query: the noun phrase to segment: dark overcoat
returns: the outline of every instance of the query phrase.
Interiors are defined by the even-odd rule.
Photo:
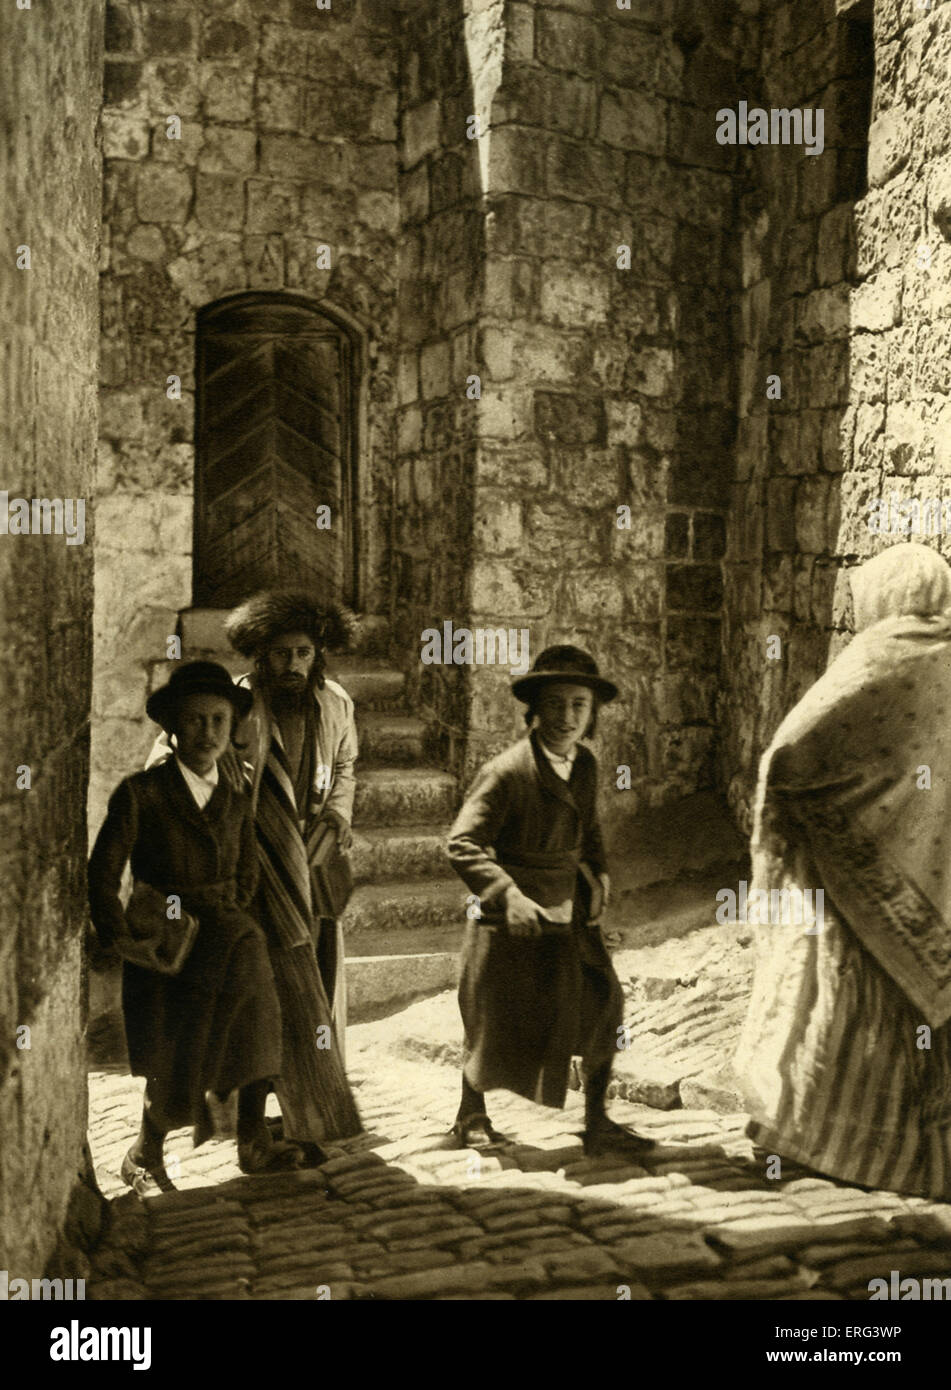
[[[615,1057],[623,1004],[621,988],[598,929],[588,928],[589,893],[578,865],[584,863],[596,875],[607,868],[596,808],[597,762],[589,748],[579,745],[568,783],[554,773],[533,732],[483,766],[450,831],[448,853],[454,868],[478,900],[479,917],[466,923],[459,996],[466,1037],[465,1077],[479,1092],[501,1087],[550,1106],[564,1105],[571,1057],[578,1054],[589,1072]],[[504,926],[504,893],[513,884],[554,916],[570,902],[571,922],[546,928],[540,937],[516,937]]]
[[[113,794],[87,868],[92,921],[103,943],[110,944],[124,919],[118,890],[128,860],[135,879],[181,899],[182,907],[197,916],[200,930],[180,974],[171,977],[125,962],[123,966],[123,1010],[132,1072],[148,1078],[150,1103],[157,1123],[168,1129],[194,1123],[196,1144],[210,1136],[211,1128],[204,1092],[225,1093],[245,1084],[279,1074],[281,1058],[281,1017],[264,935],[247,910],[257,885],[257,858],[250,800],[221,777],[206,807],[198,809],[174,758],[124,779]]]

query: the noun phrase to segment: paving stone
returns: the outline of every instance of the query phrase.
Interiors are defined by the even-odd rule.
[[[336,1260],[342,1260],[356,1267],[363,1261],[385,1259],[384,1247],[365,1243],[338,1243],[321,1250],[302,1250],[283,1247],[267,1252],[261,1252],[254,1258],[259,1273],[273,1273],[283,1269],[317,1268],[329,1262],[331,1256]]]
[[[326,1299],[326,1294],[315,1285],[283,1286],[268,1290],[256,1286],[252,1297],[266,1301],[328,1301],[335,1302],[346,1301],[354,1297],[355,1282],[337,1278],[329,1284],[330,1298]]]
[[[590,1248],[550,1255],[543,1254],[538,1257],[551,1279],[562,1280],[573,1283],[582,1283],[589,1279],[599,1279],[605,1276],[621,1276],[622,1266],[615,1257],[614,1253],[595,1247]]]
[[[868,1241],[841,1244],[817,1245],[803,1247],[796,1251],[796,1258],[801,1265],[820,1268],[826,1265],[831,1265],[853,1257],[876,1256],[881,1252],[881,1244],[877,1247]],[[888,1252],[895,1253],[904,1250],[918,1248],[914,1240],[888,1242]]]
[[[738,1280],[734,1282],[714,1281],[690,1284],[662,1290],[662,1298],[677,1301],[730,1300],[755,1301],[786,1298],[805,1289],[805,1285],[799,1276],[781,1280]]]
[[[604,1284],[570,1286],[561,1286],[557,1289],[549,1290],[529,1296],[529,1301],[652,1301],[653,1295],[642,1285],[628,1281],[624,1285]],[[623,1298],[618,1289],[623,1289]]]
[[[386,1264],[394,1272],[410,1271],[443,1268],[456,1263],[458,1258],[465,1258],[468,1262],[468,1257],[461,1257],[458,1253],[428,1247],[417,1250],[406,1250],[395,1252],[391,1249],[387,1251]]]
[[[718,1226],[709,1232],[710,1240],[736,1257],[753,1254],[760,1255],[783,1249],[792,1250],[810,1245],[852,1239],[888,1239],[888,1225],[879,1218],[871,1217],[823,1223],[810,1223],[784,1224],[771,1217],[754,1217]]]
[[[843,1295],[817,1287],[816,1288],[779,1295],[774,1301],[842,1301]]]
[[[240,1276],[251,1277],[256,1271],[251,1259],[231,1256],[211,1260],[182,1262],[149,1271],[145,1282],[151,1291],[158,1294],[177,1285],[182,1286],[198,1287],[206,1282],[211,1285],[226,1278],[231,1279]]]
[[[527,1211],[515,1211],[487,1216],[480,1213],[479,1219],[487,1231],[507,1231],[534,1226],[537,1222],[556,1223],[568,1223],[572,1217],[572,1208],[568,1205],[555,1207],[549,1206],[535,1207]]]
[[[532,1238],[514,1245],[502,1246],[485,1252],[485,1258],[494,1263],[517,1263],[529,1257],[537,1257],[544,1253],[556,1254],[581,1247],[591,1249],[596,1247],[579,1233],[566,1230],[559,1233],[541,1237],[533,1234]]]
[[[671,1231],[668,1236],[652,1235],[637,1236],[612,1244],[612,1252],[626,1271],[642,1274],[650,1282],[661,1281],[692,1273],[700,1273],[719,1268],[721,1260],[698,1233],[686,1231]]]
[[[760,1279],[771,1279],[790,1276],[797,1273],[797,1267],[793,1260],[784,1255],[775,1255],[733,1267],[725,1266],[722,1271],[724,1279],[731,1282],[741,1279],[749,1281]]]
[[[318,1251],[341,1244],[351,1238],[349,1227],[335,1225],[302,1230],[289,1231],[283,1227],[275,1230],[264,1228],[256,1232],[251,1247],[256,1255],[266,1256],[275,1251],[293,1249],[299,1252]]]
[[[363,1289],[364,1296],[388,1299],[420,1299],[451,1292],[485,1289],[489,1287],[492,1271],[491,1266],[483,1262],[475,1262],[450,1268],[415,1272],[409,1274],[386,1277],[369,1283]]]
[[[484,1234],[459,1246],[458,1253],[460,1258],[469,1261],[482,1254],[491,1259],[491,1252],[497,1250],[523,1250],[523,1245],[513,1246],[513,1236],[507,1231]],[[558,1225],[543,1225],[531,1228],[533,1240],[537,1242],[552,1237],[564,1239],[573,1243],[585,1243],[585,1238],[579,1233]]]
[[[880,1254],[846,1261],[823,1269],[823,1281],[837,1289],[851,1291],[856,1285],[865,1285],[873,1278],[884,1278],[889,1281],[892,1269],[897,1269],[899,1278],[951,1277],[951,1258],[946,1250],[931,1250],[919,1248],[906,1250],[896,1253],[890,1249],[882,1250]]]
[[[148,1299],[150,1295],[147,1289],[138,1281],[127,1279],[109,1280],[87,1282],[86,1294],[87,1300],[96,1301],[109,1301],[113,1300],[134,1301]]]
[[[890,1222],[891,1228],[897,1236],[912,1236],[924,1241],[939,1243],[951,1248],[951,1206],[941,1208],[932,1208],[894,1215]]]

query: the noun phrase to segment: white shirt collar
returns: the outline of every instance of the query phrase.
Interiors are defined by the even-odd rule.
[[[219,780],[218,765],[214,764],[208,773],[203,775],[195,772],[185,765],[176,752],[175,760],[192,795],[201,810],[207,805]]]
[[[568,753],[561,755],[551,751],[539,736],[538,743],[557,775],[566,781],[570,780],[572,767],[577,755],[577,744],[572,745]]]

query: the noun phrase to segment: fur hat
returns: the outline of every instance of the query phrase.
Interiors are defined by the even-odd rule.
[[[224,630],[233,647],[245,657],[255,657],[276,637],[293,632],[305,632],[313,641],[317,649],[339,650],[349,647],[356,621],[355,615],[348,609],[332,602],[320,603],[305,591],[285,590],[266,590],[254,595],[234,610],[225,621]]]
[[[206,661],[193,661],[175,669],[169,681],[150,695],[146,704],[147,716],[168,731],[174,723],[182,700],[190,694],[213,694],[229,700],[234,708],[236,719],[243,719],[250,711],[253,701],[250,691],[235,684],[227,670],[219,664]]]
[[[603,704],[612,700],[618,695],[618,686],[600,675],[595,661],[588,653],[577,647],[566,644],[548,647],[539,654],[530,672],[512,683],[512,692],[521,701],[531,703],[541,688],[551,683],[560,682],[582,685],[591,689]]]

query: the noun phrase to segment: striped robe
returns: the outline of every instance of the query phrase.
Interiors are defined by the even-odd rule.
[[[293,782],[279,728],[275,721],[259,787],[255,819],[261,877],[255,908],[267,936],[283,1020],[282,1067],[274,1086],[282,1110],[284,1137],[314,1142],[356,1133],[362,1128],[345,1073],[345,989],[332,987],[343,972],[342,932],[339,921],[315,918],[310,858],[320,822],[319,812],[305,801],[303,814],[298,804],[305,792]],[[306,779],[312,760],[314,736],[310,729],[310,748],[302,761]],[[335,1008],[331,1007],[324,979],[333,990]],[[325,963],[326,977],[322,978],[318,954]]]
[[[753,892],[823,891],[821,919],[787,924],[773,920],[756,927],[757,960],[752,998],[735,1063],[751,1118],[748,1132],[758,1145],[841,1180],[933,1198],[951,1199],[951,792],[951,617],[887,617],[860,633],[782,724],[762,761],[753,840]]]

